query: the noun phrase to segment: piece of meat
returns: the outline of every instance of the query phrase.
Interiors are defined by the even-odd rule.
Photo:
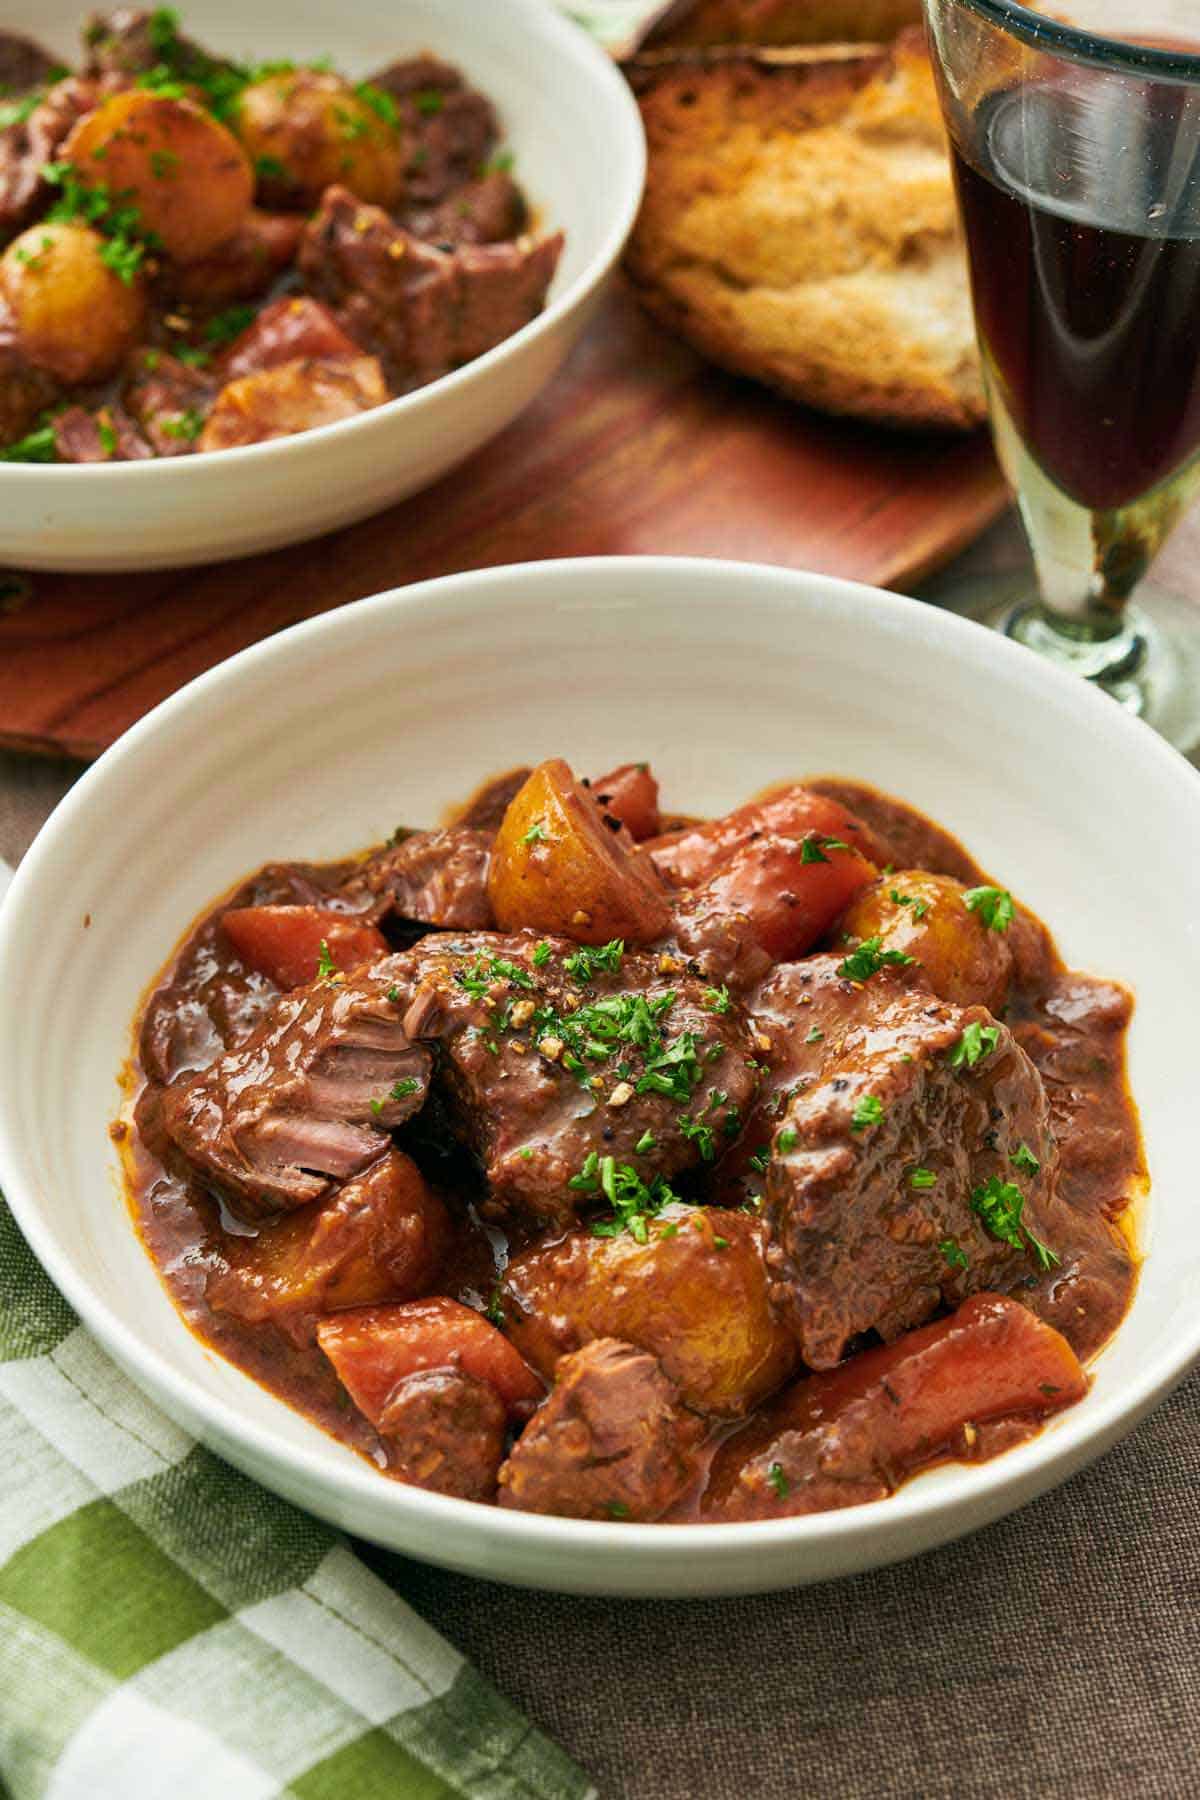
[[[837,1369],[801,1380],[720,1447],[712,1463],[700,1515],[704,1521],[785,1517],[853,1506],[886,1497],[909,1475],[949,1457],[979,1462],[1026,1436],[1048,1416],[1078,1401],[1087,1392],[1087,1378],[1067,1341],[1014,1300],[993,1294],[976,1294],[952,1316],[910,1333],[893,1344],[863,1351]]]
[[[26,95],[36,88],[45,85],[56,72],[62,73],[59,60],[33,40],[17,33],[4,30],[0,32],[0,94],[5,100]]]
[[[440,1045],[439,1076],[455,1100],[464,1132],[483,1164],[491,1192],[482,1209],[489,1217],[522,1216],[541,1225],[567,1226],[580,1211],[612,1207],[613,1200],[706,1164],[705,1151],[735,1136],[755,1083],[747,1021],[739,1006],[713,1011],[706,987],[671,957],[604,949],[600,958],[565,939],[524,935],[431,936],[385,965],[398,987],[411,993],[404,1026],[411,1039]]]
[[[442,830],[413,832],[369,857],[345,884],[342,893],[351,903],[369,908],[373,919],[392,918],[455,930],[487,929],[495,925],[487,892],[489,858],[494,832],[456,825]]]
[[[224,1234],[228,1265],[208,1277],[204,1297],[211,1308],[253,1324],[272,1323],[301,1346],[315,1343],[317,1315],[382,1301],[406,1301],[430,1292],[452,1240],[452,1226],[443,1202],[430,1190],[411,1158],[391,1149],[361,1175],[346,1182],[331,1199],[266,1224],[254,1235]]]
[[[249,1039],[199,1073],[170,1087],[163,1098],[163,1121],[168,1134],[198,1175],[248,1217],[266,1217],[325,1197],[332,1184],[357,1174],[387,1149],[386,1134],[417,1112],[427,1093],[431,1061],[428,1051],[408,1040],[387,974],[359,972],[354,979],[328,978],[281,997]]]
[[[559,1362],[554,1390],[523,1431],[499,1474],[501,1506],[566,1517],[651,1521],[662,1517],[693,1476],[692,1454],[701,1434],[700,1422],[679,1405],[677,1393],[655,1357],[613,1338],[600,1338]]]
[[[42,413],[58,399],[60,390],[55,378],[29,361],[21,348],[15,322],[5,306],[0,301],[0,446],[11,444],[23,438]]]
[[[252,300],[265,293],[295,259],[304,227],[304,219],[294,214],[273,213],[251,208],[235,234],[207,256],[184,265],[172,265],[163,273],[173,297],[184,304],[221,310],[234,302]]]
[[[562,249],[562,233],[536,242],[461,247],[448,253],[420,241],[396,225],[382,209],[362,203],[343,187],[330,187],[305,231],[297,263],[313,294],[330,306],[342,327],[366,350],[380,357],[391,380],[412,386],[478,357],[531,321],[541,310]]]
[[[384,1442],[389,1475],[408,1484],[464,1499],[486,1502],[495,1500],[498,1473],[503,1459],[507,1424],[506,1408],[493,1387],[459,1370],[427,1370],[408,1375],[398,1385],[378,1421],[377,1429]]]
[[[494,169],[449,194],[435,206],[409,208],[400,215],[398,222],[417,238],[445,246],[494,243],[515,239],[527,228],[528,210],[523,193],[507,172]]]
[[[165,62],[177,80],[207,79],[220,70],[232,78],[237,72],[234,63],[214,56],[191,40],[177,33],[174,15],[167,9],[147,10],[123,7],[107,12],[95,12],[86,16],[82,28],[82,40],[89,74],[143,75]]]
[[[182,362],[161,349],[150,347],[134,351],[127,361],[122,404],[157,456],[176,456],[194,453],[216,391],[211,375]]]
[[[375,357],[358,355],[340,358],[310,358],[286,362],[229,382],[216,395],[195,447],[200,453],[235,448],[293,435],[344,420],[380,406],[390,397],[381,366]]]
[[[59,461],[68,463],[124,462],[142,460],[153,456],[153,451],[122,407],[113,404],[91,411],[81,406],[73,406],[58,414],[54,420],[56,450]]]
[[[225,382],[305,358],[351,359],[359,354],[358,346],[341,329],[327,308],[306,295],[283,297],[267,305],[217,359],[216,371]]]
[[[816,1370],[834,1366],[856,1334],[873,1329],[887,1340],[928,1318],[939,1306],[983,1289],[1008,1290],[1037,1275],[1039,1242],[1058,1254],[1051,1204],[1056,1156],[1042,1080],[1008,1029],[980,1007],[956,1008],[883,969],[853,987],[833,956],[814,959],[814,993],[845,982],[841,1023],[816,1046],[822,1061],[812,1077],[800,1080],[772,1140],[764,1200],[772,1299],[799,1339],[805,1361]],[[997,1187],[991,1219],[1018,1208],[1009,1236],[997,1235],[972,1198]],[[1034,1167],[1022,1168],[1022,1145]]]
[[[796,1342],[769,1305],[762,1222],[740,1211],[672,1204],[646,1222],[642,1241],[628,1230],[600,1237],[585,1227],[519,1252],[508,1263],[499,1296],[508,1334],[527,1360],[549,1380],[562,1358],[596,1338],[614,1337],[654,1354],[688,1406],[710,1417],[733,1418],[749,1413],[794,1374],[798,1358]]]
[[[0,244],[31,224],[48,202],[52,190],[41,175],[44,165],[53,162],[77,120],[95,108],[102,99],[128,85],[121,77],[107,77],[100,81],[70,75],[49,85],[33,107],[0,131]]]
[[[424,55],[393,63],[370,77],[371,85],[388,93],[395,102],[408,149],[405,170],[405,194],[409,203],[428,207],[445,199],[448,194],[480,176],[498,142],[499,128],[495,110],[489,98],[468,86],[459,70],[430,56]]]

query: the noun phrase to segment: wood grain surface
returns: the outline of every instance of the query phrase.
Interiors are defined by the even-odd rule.
[[[731,557],[812,569],[888,586],[912,584],[953,555],[1001,511],[1006,497],[986,438],[905,437],[820,417],[714,370],[647,320],[625,290],[617,288],[564,372],[536,404],[495,442],[430,490],[375,518],[306,545],[205,569],[87,577],[45,575],[0,584],[0,745],[87,758],[97,754],[159,700],[226,656],[294,622],[385,588],[469,568],[562,556],[651,553]]]

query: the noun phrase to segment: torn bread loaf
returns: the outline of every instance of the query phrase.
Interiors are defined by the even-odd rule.
[[[702,47],[725,44],[765,46],[791,46],[844,42],[881,43],[895,36],[903,27],[921,22],[921,0],[669,0],[643,23],[638,47]]]
[[[985,404],[946,146],[931,69],[920,29],[907,29],[889,46],[825,46],[819,49],[719,49],[647,53],[625,64],[643,112],[651,152],[646,196],[627,256],[627,269],[648,310],[714,360],[737,373],[756,377],[815,407],[897,425],[970,429],[985,418]]]

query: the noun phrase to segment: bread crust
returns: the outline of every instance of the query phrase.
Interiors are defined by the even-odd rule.
[[[627,270],[648,310],[718,363],[822,409],[910,427],[970,429],[983,421],[986,411],[945,140],[930,65],[920,29],[903,31],[892,46],[692,50],[646,53],[625,65],[641,107],[651,151],[647,192],[627,256]]]
[[[645,21],[638,47],[702,47],[723,44],[774,46],[846,42],[880,43],[894,37],[903,27],[921,22],[921,0],[671,0]]]

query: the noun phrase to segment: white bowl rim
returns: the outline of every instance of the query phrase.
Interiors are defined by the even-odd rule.
[[[1100,1449],[1170,1389],[1200,1357],[1200,1314],[1178,1342],[1148,1359],[1120,1392],[1098,1400],[1093,1391],[1081,1405],[1057,1416],[1053,1427],[982,1465],[963,1465],[964,1484],[951,1492],[915,1477],[885,1499],[841,1510],[772,1520],[680,1524],[591,1522],[523,1512],[427,1492],[283,1440],[250,1422],[232,1404],[196,1388],[162,1353],[146,1347],[60,1252],[22,1175],[23,1153],[8,1122],[4,1092],[0,1088],[0,1186],[32,1251],[81,1320],[126,1368],[150,1368],[146,1384],[257,1460],[287,1466],[319,1491],[336,1493],[344,1511],[355,1503],[429,1526],[481,1525],[501,1554],[506,1542],[548,1552],[610,1551],[618,1543],[630,1557],[652,1556],[660,1569],[700,1556],[732,1559],[755,1546],[800,1547],[871,1539],[890,1521],[916,1526],[972,1502],[981,1522],[1001,1515],[1011,1494],[1020,1505],[1035,1474],[1039,1493],[1074,1471],[1096,1440]],[[1176,786],[1186,807],[1197,806],[1196,771],[1157,734],[1092,687],[995,632],[925,603],[824,574],[725,559],[635,556],[559,559],[473,570],[382,592],[300,623],[247,648],[188,683],[135,724],[86,771],[46,822],[18,869],[0,908],[0,967],[4,967],[14,920],[40,861],[54,854],[114,765],[170,729],[176,713],[201,706],[231,672],[246,673],[337,633],[345,620],[392,612],[469,610],[488,588],[558,589],[556,604],[564,604],[563,582],[578,584],[573,604],[587,605],[591,588],[612,580],[653,582],[661,573],[683,570],[691,575],[690,607],[726,607],[730,579],[812,596],[822,591],[853,619],[918,623],[922,635],[1010,670],[1031,695],[1074,715],[1080,732],[1098,727],[1124,741],[1162,782]]]
[[[416,425],[423,407],[485,377],[530,340],[547,334],[588,299],[617,262],[641,205],[647,158],[645,136],[636,99],[612,58],[588,31],[547,0],[503,0],[523,16],[527,23],[591,63],[594,75],[624,114],[628,134],[625,149],[634,156],[634,177],[599,249],[572,282],[533,319],[483,354],[408,394],[395,397],[368,411],[288,436],[205,454],[204,467],[218,454],[222,468],[243,466],[247,459],[285,458],[301,444],[330,443],[372,421],[410,417]],[[126,482],[165,478],[164,469],[178,478],[180,468],[194,467],[190,458],[155,457],[125,463],[20,463],[0,461],[0,481],[28,482],[45,478],[48,469],[55,469],[54,481]]]

